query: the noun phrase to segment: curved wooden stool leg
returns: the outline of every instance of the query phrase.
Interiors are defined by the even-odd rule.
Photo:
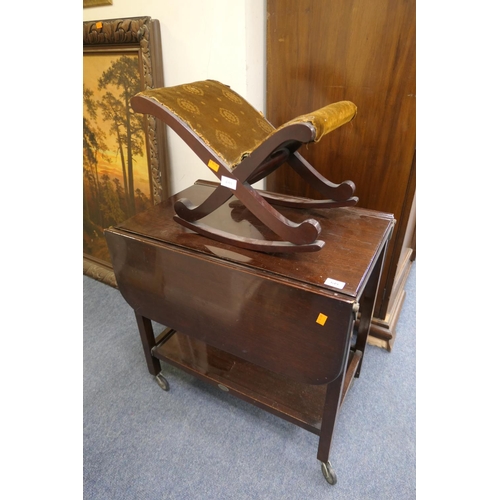
[[[291,221],[285,217],[273,207],[251,186],[247,183],[238,183],[234,194],[246,207],[253,214],[270,229],[284,240],[299,245],[313,243],[317,238],[321,230],[320,224],[315,219],[308,219],[298,224]]]
[[[329,181],[322,175],[299,154],[296,151],[288,160],[289,165],[314,188],[324,196],[330,200],[337,201],[345,201],[349,199],[353,196],[356,187],[352,181],[345,181],[338,185]]]
[[[200,205],[196,206],[189,200],[185,198],[181,198],[175,202],[174,207],[175,211],[179,217],[189,222],[192,222],[200,219],[206,216],[218,208],[233,196],[233,194],[229,189],[219,186],[209,195],[207,199],[203,201]]]
[[[309,245],[315,242],[321,230],[320,224],[315,219],[309,219],[299,223],[292,222],[275,209],[264,198],[261,193],[255,190],[246,180],[250,178],[263,169],[274,168],[283,162],[288,156],[286,152],[280,151],[275,155],[271,154],[271,160],[262,163],[258,153],[252,158],[247,158],[231,172],[225,165],[219,164],[216,175],[222,182],[207,199],[196,207],[188,199],[181,199],[176,201],[174,208],[177,214],[176,222],[200,234],[217,236],[220,241],[241,241],[237,236],[230,237],[229,232],[221,236],[222,231],[217,231],[209,226],[196,221],[208,215],[224,203],[234,194],[246,207],[252,213],[271,230],[287,242],[297,245]],[[256,242],[247,241],[244,246],[248,248]],[[268,244],[259,244],[260,248]],[[319,249],[317,243],[314,248]]]
[[[233,193],[224,186],[219,186],[200,205],[196,206],[186,199],[180,199],[175,202],[174,208],[178,216],[186,221],[191,222],[198,220],[206,216],[218,208],[233,196]],[[263,170],[266,172],[264,176],[268,175],[270,168],[274,169],[281,165],[289,155],[287,151],[280,150],[270,155],[270,160],[261,164],[256,162],[249,158],[248,160],[238,166],[232,171],[232,175],[237,178],[240,182],[245,182],[249,178],[254,176]],[[219,165],[220,170],[225,172],[227,177],[228,172],[225,167]],[[251,183],[257,182],[252,180]]]
[[[269,248],[285,248],[278,251],[307,251],[318,250],[322,245],[317,239],[321,229],[320,225],[315,219],[308,219],[300,223],[293,222],[274,209],[271,204],[301,208],[346,206],[355,204],[358,199],[353,197],[354,183],[347,181],[338,185],[331,183],[296,152],[304,144],[319,141],[323,136],[353,119],[358,108],[348,100],[334,103],[308,114],[300,116],[276,128],[269,123],[246,101],[227,86],[212,80],[207,80],[170,87],[151,89],[140,92],[131,98],[130,103],[135,112],[150,114],[170,126],[193,151],[217,176],[222,183],[202,202],[196,206],[188,199],[178,199],[174,205],[176,221],[201,234],[248,248],[262,249]],[[232,195],[238,198],[252,214],[284,241],[248,240],[242,242],[238,236],[225,233],[198,221],[213,212],[230,199]],[[278,195],[257,192],[250,185],[263,178],[286,162],[327,199],[321,200],[294,199],[285,201]],[[212,117],[213,113],[224,118],[220,129],[215,129]]]
[[[352,197],[344,201],[335,201],[327,199],[317,200],[297,197],[295,198],[288,196],[286,198],[274,193],[261,193],[262,197],[267,200],[270,204],[280,206],[295,208],[300,208],[304,209],[309,208],[335,208],[356,205],[359,200],[357,197]]]
[[[284,240],[272,242],[247,239],[243,241],[241,237],[214,228],[197,220],[196,215],[200,217],[210,213],[203,212],[200,208],[205,202],[188,212],[189,219],[179,214],[173,218],[178,223],[194,231],[204,235],[227,243],[231,243],[245,248],[264,249],[272,247],[272,251],[284,251],[291,252],[296,246],[307,245],[313,245],[302,251],[316,251],[323,247],[323,242],[317,240],[321,230],[320,224],[315,219],[308,219],[300,223],[292,222],[275,209],[251,186],[245,182],[241,182],[226,169],[226,179],[232,180],[234,188],[230,189],[219,185],[208,199],[214,203],[226,200],[234,194],[246,208],[272,231]],[[185,206],[189,210],[190,200],[181,199],[176,202],[175,208],[181,211]],[[196,217],[191,217],[194,211]]]
[[[326,244],[321,240],[316,240],[312,243],[308,244],[297,245],[293,243],[285,241],[269,241],[260,239],[237,236],[228,232],[216,229],[201,222],[188,222],[175,215],[174,220],[181,225],[211,239],[234,246],[251,250],[272,253],[298,253],[319,251]]]

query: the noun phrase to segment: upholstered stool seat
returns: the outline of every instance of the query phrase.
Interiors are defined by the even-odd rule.
[[[353,119],[357,109],[353,102],[343,101],[331,104],[313,112],[298,117],[276,128],[272,125],[242,97],[225,85],[215,81],[207,80],[177,86],[147,90],[139,93],[131,99],[132,108],[137,112],[150,114],[163,121],[176,132],[221,181],[219,187],[203,202],[196,207],[187,199],[178,200],[175,205],[175,220],[186,227],[206,236],[238,246],[268,252],[282,252],[315,251],[321,249],[325,242],[317,239],[321,229],[317,220],[309,219],[297,224],[282,216],[272,205],[283,205],[300,208],[332,207],[354,205],[358,200],[353,196],[355,187],[350,180],[337,185],[331,183],[312,167],[297,151],[304,144],[318,141],[325,135]],[[199,220],[218,208],[234,195],[252,213],[281,239],[273,241],[250,239],[213,229]],[[321,200],[289,198],[255,190],[251,185],[264,178],[284,163],[288,164],[326,198]]]

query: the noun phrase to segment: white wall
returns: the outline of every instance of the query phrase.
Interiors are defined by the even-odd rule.
[[[265,0],[140,0],[113,0],[113,5],[83,9],[83,21],[147,16],[160,21],[165,87],[199,80],[214,79],[226,84],[249,101],[257,109],[265,112],[265,41],[266,5]],[[175,193],[191,185],[198,179],[217,180],[214,174],[198,159],[178,136],[169,129],[168,139],[171,191]]]

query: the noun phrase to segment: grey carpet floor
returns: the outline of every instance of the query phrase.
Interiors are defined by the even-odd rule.
[[[117,290],[84,276],[83,281],[83,405],[83,483],[85,500],[187,499],[192,500],[296,499],[403,500],[416,498],[416,265],[414,263],[406,287],[407,294],[398,324],[396,341],[392,353],[367,345],[361,376],[355,380],[338,417],[332,444],[330,459],[338,477],[338,483],[331,487],[323,477],[316,457],[318,441],[317,436],[200,381],[168,365],[161,365],[171,387],[169,392],[162,391],[147,370],[133,312]]]

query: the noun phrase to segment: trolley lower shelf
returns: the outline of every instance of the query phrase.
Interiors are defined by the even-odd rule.
[[[151,350],[154,357],[185,371],[218,387],[222,390],[230,393],[313,433],[320,435],[322,417],[326,393],[326,385],[310,385],[293,381],[227,353],[181,333],[170,330],[160,335],[157,340],[157,345]],[[362,356],[361,351],[351,351],[343,387],[342,396],[343,400],[351,384]]]

